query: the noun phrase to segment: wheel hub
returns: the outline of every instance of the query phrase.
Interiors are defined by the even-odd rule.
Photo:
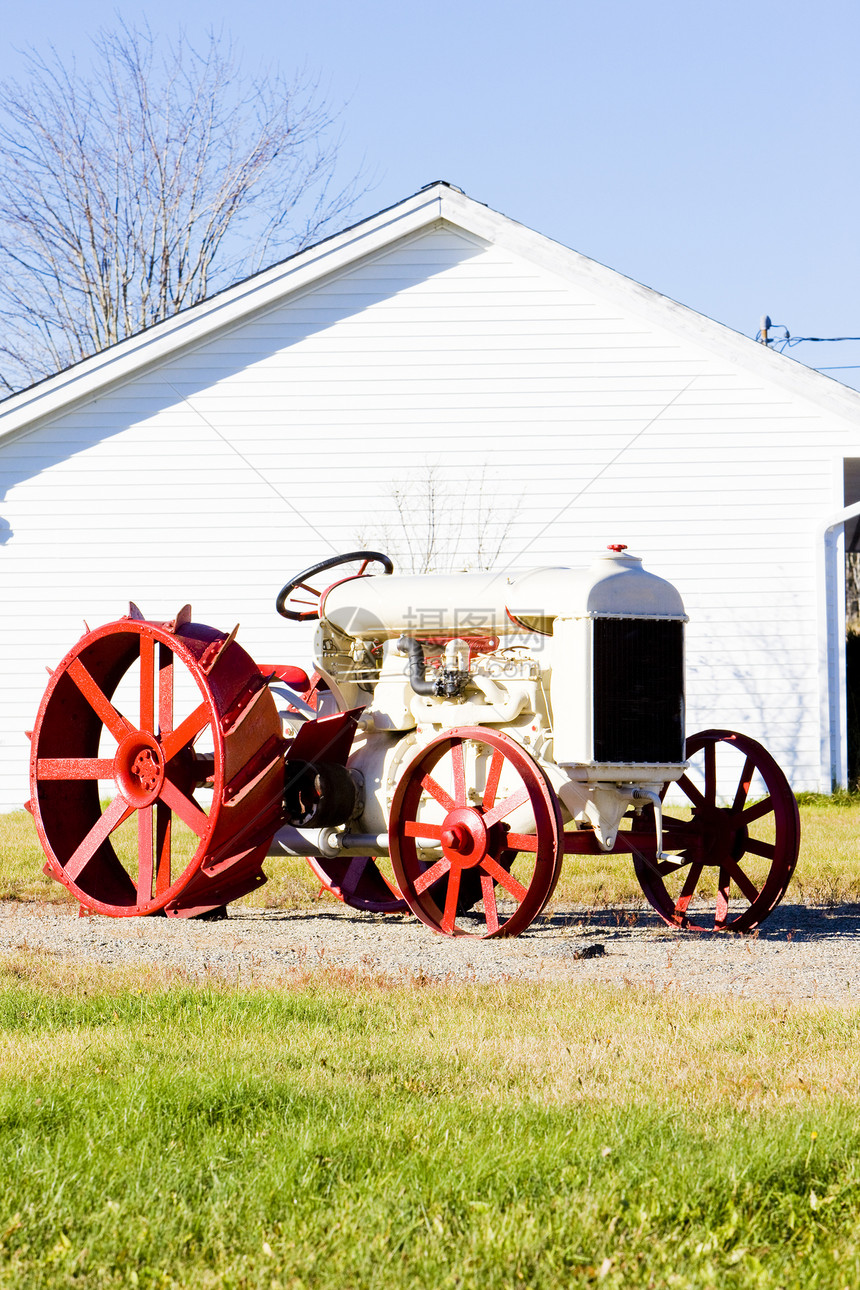
[[[472,808],[457,808],[447,814],[442,828],[441,837],[443,854],[452,864],[462,868],[471,868],[479,864],[486,854],[488,845],[488,831],[480,813]]]
[[[735,813],[729,808],[718,808],[708,814],[702,833],[705,845],[705,855],[706,863],[719,866],[726,856],[738,861],[745,852],[749,834],[740,817],[741,813]]]
[[[162,750],[154,737],[135,730],[121,742],[114,760],[114,773],[117,784],[124,798],[137,809],[150,805],[156,800],[163,785],[165,770]]]

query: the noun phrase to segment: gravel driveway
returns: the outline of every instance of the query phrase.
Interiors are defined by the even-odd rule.
[[[434,935],[411,917],[371,915],[328,904],[298,911],[260,910],[231,906],[229,918],[219,922],[148,919],[77,918],[72,908],[4,902],[0,903],[0,953],[39,949],[69,959],[107,965],[148,964],[200,976],[214,974],[231,981],[277,982],[300,970],[342,968],[399,979],[499,981],[509,979],[610,983],[757,999],[849,1002],[860,997],[860,905],[818,909],[784,902],[753,937],[676,932],[665,926],[649,908],[559,909],[515,940],[454,940]]]

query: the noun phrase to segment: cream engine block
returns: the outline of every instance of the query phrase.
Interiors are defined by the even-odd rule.
[[[314,665],[328,687],[321,712],[363,709],[347,766],[358,786],[356,814],[347,824],[320,830],[283,829],[277,837],[282,850],[295,854],[386,854],[392,806],[402,774],[426,746],[451,729],[498,731],[514,740],[537,763],[559,801],[564,821],[592,829],[601,849],[612,851],[621,819],[631,806],[654,805],[659,839],[662,789],[684,772],[684,608],[678,592],[668,582],[645,571],[640,560],[623,549],[611,549],[586,568],[538,568],[522,573],[353,577],[333,584],[320,598]],[[481,803],[499,766],[492,745],[471,737],[461,767],[448,774],[465,776],[467,800]],[[535,830],[534,812],[527,801],[506,821],[516,834]],[[505,794],[509,764],[505,761],[493,794]],[[444,808],[426,795],[426,811],[444,816]],[[422,842],[422,856],[433,859],[432,839]]]

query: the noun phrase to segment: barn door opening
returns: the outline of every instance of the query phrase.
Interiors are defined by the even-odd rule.
[[[853,788],[860,780],[860,515],[845,521],[845,619],[846,629],[845,652],[847,766],[849,783]],[[846,507],[860,502],[860,458],[844,459],[844,503]]]

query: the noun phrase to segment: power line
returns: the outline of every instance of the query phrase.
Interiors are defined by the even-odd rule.
[[[762,327],[756,334],[756,340],[762,342],[768,347],[772,346],[777,347],[780,353],[801,343],[821,343],[860,342],[860,336],[841,336],[829,337],[807,336],[792,336],[786,324],[773,324],[768,317],[763,317],[762,322]],[[774,329],[779,329],[785,332],[783,338],[769,337],[768,332]],[[840,370],[835,367],[826,370]],[[825,370],[821,367],[814,370]]]
[[[848,341],[860,341],[860,337],[856,336],[822,337],[798,337],[788,335],[782,340],[775,342],[781,346],[780,352],[784,352],[785,349],[793,347],[801,343],[832,343]]]

